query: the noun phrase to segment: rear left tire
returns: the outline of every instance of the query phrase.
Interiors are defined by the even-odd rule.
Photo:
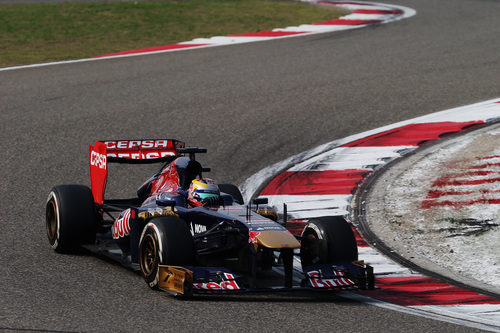
[[[53,187],[49,194],[46,205],[46,229],[49,242],[52,247],[56,252],[63,253],[70,253],[76,251],[82,244],[94,243],[97,226],[97,216],[93,196],[91,191],[88,187],[81,185],[62,185]]]

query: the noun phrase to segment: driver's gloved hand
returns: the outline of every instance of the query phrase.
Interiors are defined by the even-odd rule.
[[[213,206],[220,205],[221,203],[221,197],[218,197],[212,196],[207,198],[202,201],[203,206]]]

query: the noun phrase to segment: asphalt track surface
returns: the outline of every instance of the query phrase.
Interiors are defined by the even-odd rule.
[[[191,301],[180,301],[149,289],[139,276],[119,266],[90,255],[59,255],[50,250],[44,228],[44,203],[52,185],[64,183],[88,183],[88,145],[97,139],[172,137],[209,149],[209,154],[198,158],[213,169],[211,177],[221,182],[240,183],[263,167],[326,142],[409,118],[497,97],[500,84],[500,48],[499,1],[491,0],[390,1],[416,9],[418,15],[402,21],[359,30],[189,51],[0,72],[1,169],[4,175],[0,181],[2,216],[1,247],[0,330],[25,331],[221,331],[348,331],[422,332],[438,331],[471,332],[468,328],[345,300],[333,294],[301,293],[258,294],[247,296],[199,297]],[[138,172],[134,168],[113,174],[120,176],[109,185],[116,194],[126,195],[120,188],[135,189],[149,174],[146,169]]]

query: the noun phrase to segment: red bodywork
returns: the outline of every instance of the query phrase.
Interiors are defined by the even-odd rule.
[[[107,180],[107,165],[109,162],[126,163],[154,163],[173,156],[177,156],[177,149],[186,147],[184,142],[171,139],[146,139],[144,140],[120,140],[98,141],[93,145],[90,146],[90,173],[92,193],[94,197],[94,201],[99,204],[104,204],[104,196]],[[178,177],[168,176],[169,170],[163,170],[159,178],[153,182],[155,192],[169,188],[174,186],[175,180],[177,178],[177,188],[179,184]]]

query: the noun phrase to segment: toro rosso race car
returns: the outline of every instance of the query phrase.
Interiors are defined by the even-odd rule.
[[[263,290],[283,290],[306,289],[329,290],[363,288],[374,288],[373,268],[358,260],[356,241],[351,226],[341,217],[325,217],[303,221],[287,221],[286,204],[282,216],[267,204],[267,198],[257,198],[245,206],[239,189],[231,184],[218,184],[202,175],[211,170],[203,167],[195,158],[197,153],[206,153],[204,148],[186,148],[183,142],[171,139],[163,140],[138,140],[98,141],[90,147],[90,166],[91,188],[80,185],[59,185],[52,189],[46,202],[46,230],[50,244],[56,252],[71,253],[81,247],[116,260],[125,266],[139,271],[151,289],[167,291],[175,295],[191,296],[195,292],[237,292]],[[160,170],[137,189],[137,196],[131,199],[104,199],[109,163],[126,163],[133,164],[162,163]]]

